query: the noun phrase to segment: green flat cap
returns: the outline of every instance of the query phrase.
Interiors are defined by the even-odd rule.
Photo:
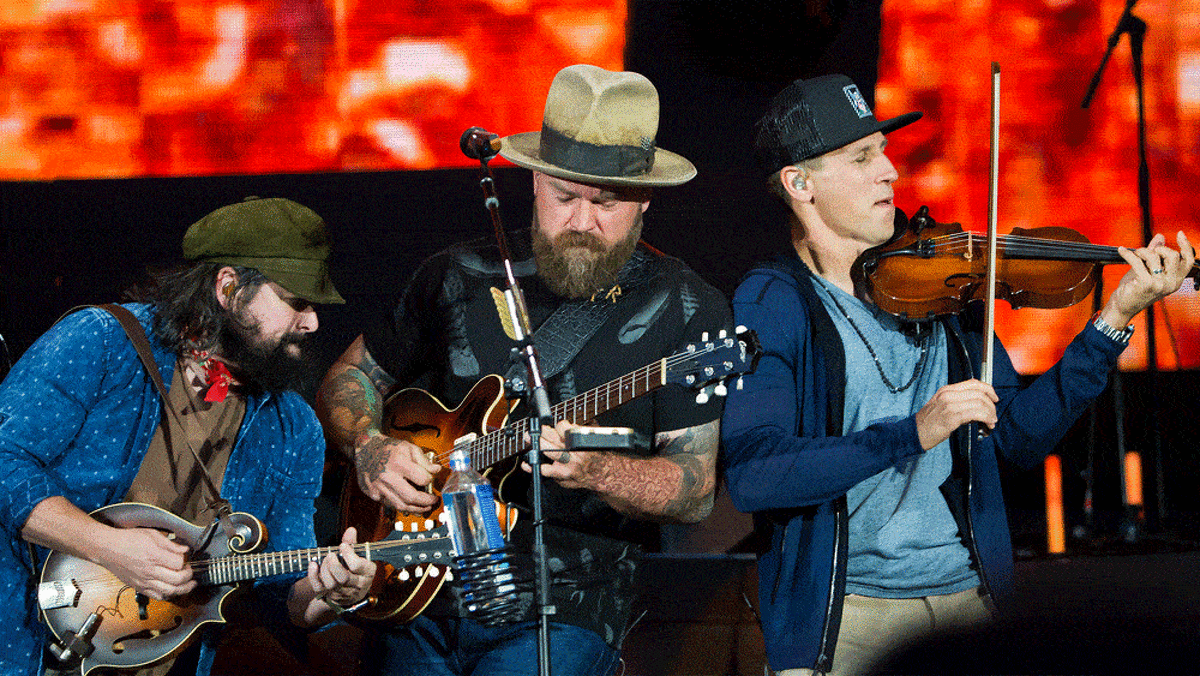
[[[243,202],[222,207],[208,214],[188,228],[183,241],[184,258],[258,269],[268,278],[290,292],[313,303],[340,304],[345,302],[333,285],[328,273],[329,241],[323,219],[310,209],[288,199],[247,197]]]

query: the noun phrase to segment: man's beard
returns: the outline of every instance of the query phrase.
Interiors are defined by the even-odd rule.
[[[221,331],[220,347],[222,357],[231,363],[231,371],[248,393],[267,392],[275,394],[290,390],[305,392],[315,384],[318,373],[317,365],[312,358],[308,335],[304,333],[288,333],[281,336],[277,344],[271,345],[259,336],[259,328],[255,323],[244,324],[241,317],[233,317]],[[288,348],[295,345],[299,355],[293,355]]]
[[[604,243],[596,236],[586,232],[566,231],[551,240],[541,231],[535,211],[531,236],[532,246],[537,264],[538,274],[550,290],[556,294],[568,298],[587,298],[610,289],[617,281],[619,272],[632,255],[640,238],[642,227],[641,212],[637,214],[635,222],[626,237],[606,250]]]

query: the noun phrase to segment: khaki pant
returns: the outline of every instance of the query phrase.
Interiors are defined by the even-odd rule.
[[[843,676],[870,673],[874,665],[894,650],[920,639],[945,631],[962,629],[986,623],[992,618],[992,612],[977,588],[952,594],[906,599],[875,598],[851,594],[845,597],[842,618],[830,676]],[[790,669],[778,672],[776,676],[813,676],[812,669]]]

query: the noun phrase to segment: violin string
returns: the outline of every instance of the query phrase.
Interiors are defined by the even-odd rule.
[[[997,241],[1013,254],[1050,257],[1060,255],[1089,259],[1115,255],[1116,247],[1088,243],[1053,240],[1016,235],[1001,235]],[[986,241],[984,237],[976,233],[956,233],[928,239],[935,250],[952,252],[966,250],[967,246],[981,245]]]

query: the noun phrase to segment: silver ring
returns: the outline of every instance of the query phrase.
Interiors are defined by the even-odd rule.
[[[1161,268],[1158,269],[1152,270],[1152,274],[1162,274],[1165,270]]]

